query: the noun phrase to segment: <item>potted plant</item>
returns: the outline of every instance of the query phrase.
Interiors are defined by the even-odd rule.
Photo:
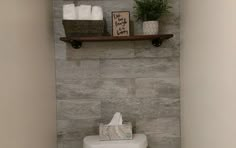
[[[142,21],[143,23],[143,33],[146,35],[151,35],[158,34],[159,30],[159,24],[158,19],[159,21],[160,17],[168,13],[170,8],[168,0],[134,0],[136,4],[134,7],[135,11],[135,15],[134,15],[138,21]]]

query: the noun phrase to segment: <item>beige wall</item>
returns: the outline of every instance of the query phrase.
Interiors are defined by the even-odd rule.
[[[56,124],[55,103],[54,66],[54,53],[52,35],[52,16],[51,12],[52,6],[52,1],[48,0],[8,0],[4,1],[1,1],[0,8],[0,92],[0,148],[56,148],[56,135],[55,128]]]
[[[181,30],[182,36],[181,59],[181,107],[182,129],[182,148],[236,148],[236,64],[236,40],[235,36],[236,32],[236,0],[182,0],[182,19]]]

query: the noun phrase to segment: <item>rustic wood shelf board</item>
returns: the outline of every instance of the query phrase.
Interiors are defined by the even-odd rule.
[[[173,34],[163,34],[161,35],[139,35],[123,37],[104,36],[88,37],[61,37],[60,40],[71,44],[72,46],[72,47],[76,48],[76,49],[81,47],[82,46],[82,42],[89,42],[106,41],[129,41],[146,40],[152,40],[152,44],[157,47],[159,47],[162,43],[163,41],[173,37]]]

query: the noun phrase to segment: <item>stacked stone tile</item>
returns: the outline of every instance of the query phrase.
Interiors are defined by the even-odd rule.
[[[112,117],[114,113],[118,111],[122,113],[124,120],[131,121],[134,127],[134,132],[145,133],[148,137],[150,148],[180,148],[180,121],[179,79],[179,0],[170,0],[173,7],[172,12],[161,21],[161,33],[173,33],[176,37],[167,41],[159,48],[153,47],[149,41],[121,42],[104,42],[84,43],[82,49],[73,49],[68,45],[63,42],[59,41],[59,37],[64,36],[64,31],[61,23],[62,15],[62,5],[73,1],[54,0],[54,19],[56,63],[57,89],[57,120],[58,142],[58,148],[82,148],[82,140],[84,136],[98,134],[99,122],[107,123]],[[99,5],[103,6],[107,22],[111,25],[111,11],[122,10],[128,10],[133,11],[133,0],[88,0],[84,1],[78,1],[78,3]],[[141,27],[140,23],[135,24],[135,33],[141,33]],[[108,25],[108,30],[111,31],[111,26]]]

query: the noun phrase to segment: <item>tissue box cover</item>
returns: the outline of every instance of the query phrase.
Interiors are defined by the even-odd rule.
[[[76,37],[93,36],[100,36],[104,35],[105,31],[105,21],[103,20],[63,20],[63,24],[66,36],[69,37]]]
[[[99,139],[103,141],[118,140],[132,140],[132,124],[129,122],[125,123],[121,124],[123,125],[105,125],[101,123],[99,127]]]

